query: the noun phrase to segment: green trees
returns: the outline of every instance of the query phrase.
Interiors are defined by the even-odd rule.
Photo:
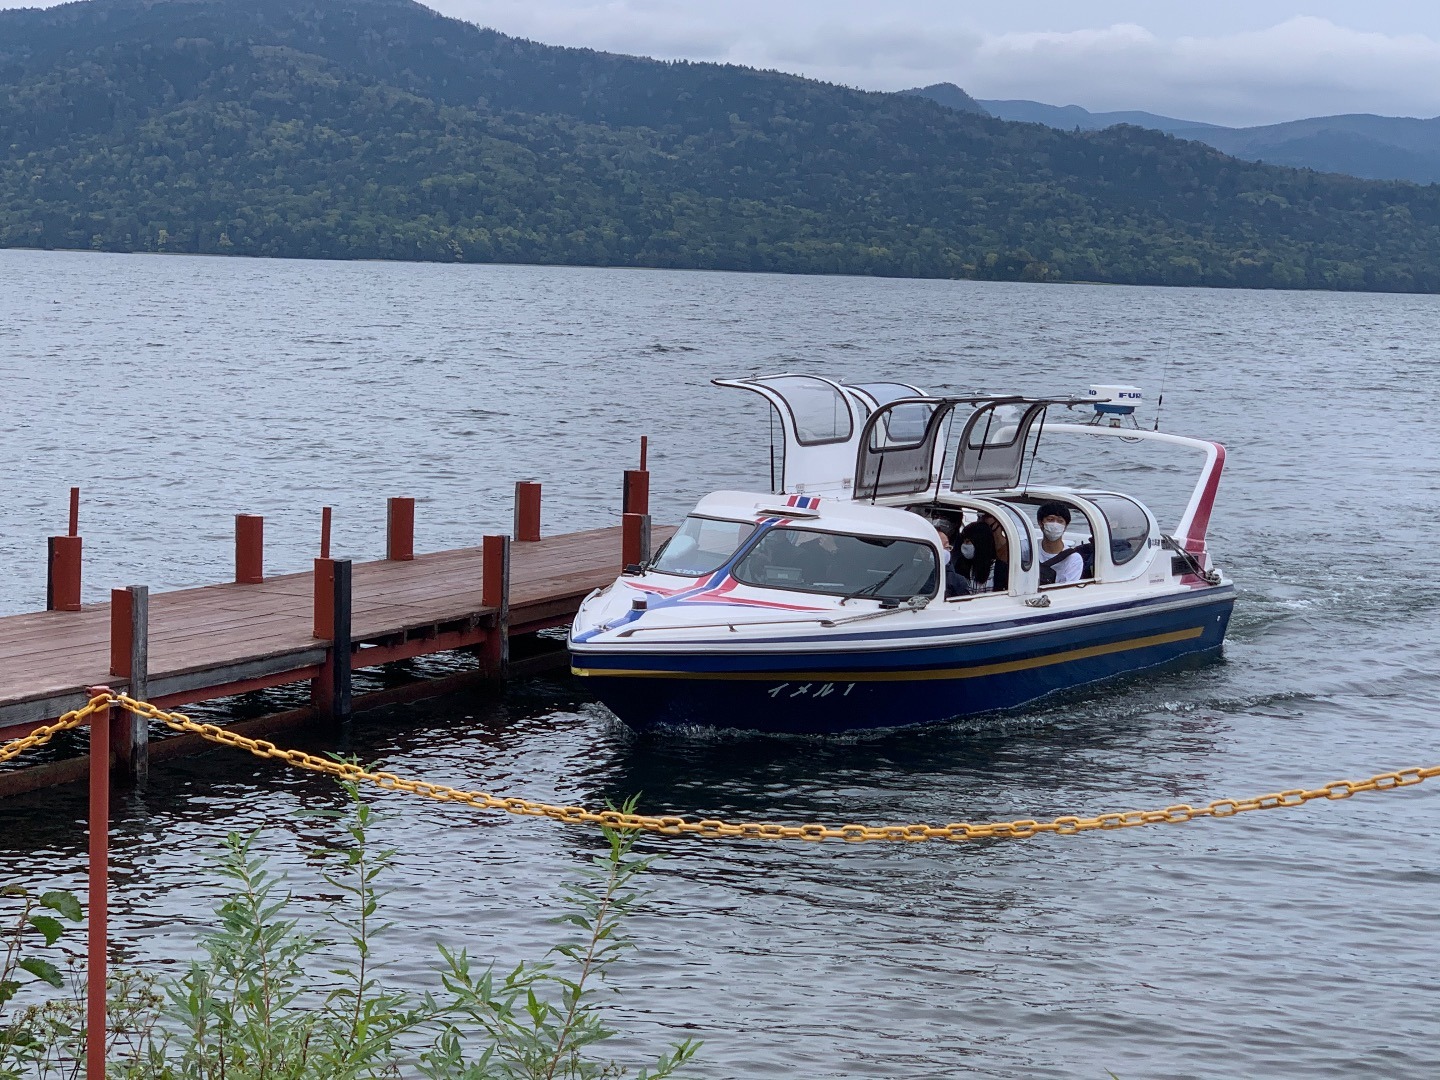
[[[1207,147],[1133,127],[1081,134],[957,113],[915,96],[872,94],[733,66],[669,63],[538,45],[442,18],[408,0],[159,2],[96,0],[76,8],[0,12],[0,245],[348,258],[502,261],[1036,280],[1440,291],[1440,190],[1236,162]]]

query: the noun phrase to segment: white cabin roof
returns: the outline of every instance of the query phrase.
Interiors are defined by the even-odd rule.
[[[729,520],[755,522],[772,518],[787,518],[792,525],[855,535],[904,538],[936,543],[936,530],[928,520],[918,514],[899,508],[851,501],[847,498],[756,493],[732,490],[715,492],[701,499],[692,513],[700,516]]]

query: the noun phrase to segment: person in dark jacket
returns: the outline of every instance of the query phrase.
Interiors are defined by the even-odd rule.
[[[995,570],[997,561],[994,540],[990,526],[981,520],[967,526],[960,532],[954,566],[967,585],[966,592],[988,592],[996,589]]]

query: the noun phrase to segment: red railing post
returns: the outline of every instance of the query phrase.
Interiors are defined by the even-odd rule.
[[[330,559],[332,518],[332,508],[326,505],[322,510],[320,554],[320,559]]]
[[[263,582],[263,517],[257,515],[237,514],[235,520],[235,579],[236,583],[255,584]]]
[[[533,481],[518,481],[516,485],[516,494],[514,532],[516,541],[527,542],[539,541],[541,537],[541,483]]]
[[[109,792],[111,709],[108,705],[90,716],[89,861],[86,1080],[104,1080],[107,1030],[108,866]],[[107,686],[95,686],[88,689],[90,697],[110,694]]]
[[[67,536],[78,537],[80,487],[74,485],[70,490],[68,531]]]
[[[409,561],[414,559],[414,533],[415,501],[414,497],[393,497],[388,500],[387,511],[387,559],[395,561]]]

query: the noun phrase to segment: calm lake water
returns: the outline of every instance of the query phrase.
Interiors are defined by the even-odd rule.
[[[451,547],[507,527],[514,479],[543,479],[547,530],[613,524],[639,434],[650,434],[655,514],[672,521],[709,489],[765,483],[765,413],[757,400],[707,385],[715,375],[786,369],[903,378],[928,387],[1079,391],[1092,381],[1164,386],[1164,428],[1220,439],[1231,451],[1211,540],[1241,590],[1223,662],[1079,694],[993,722],[843,739],[631,735],[566,677],[517,683],[502,699],[473,693],[364,716],[357,751],[403,773],[515,795],[594,805],[640,791],[643,809],[741,819],[894,822],[1041,818],[1255,794],[1440,760],[1439,492],[1431,423],[1440,405],[1440,297],[1238,292],[511,267],[317,263],[2,251],[0,255],[0,567],[0,613],[43,607],[45,535],[64,530],[67,487],[82,484],[87,599],[123,583],[173,589],[228,575],[234,513],[265,514],[269,571],[302,569],[315,552],[320,506],[336,506],[336,549],[362,559],[382,553],[385,496],[415,494],[420,548]],[[614,998],[628,1061],[683,1036],[705,1040],[692,1076],[915,1077],[1435,1077],[1440,1071],[1440,785],[1217,822],[958,847],[647,841],[662,853]],[[204,862],[224,831],[256,829],[307,905],[321,894],[307,857],[328,827],[295,811],[338,803],[326,783],[224,752],[156,768],[149,790],[116,801],[116,953],[156,966],[186,958],[220,889]],[[441,941],[510,963],[554,943],[558,888],[597,847],[592,833],[387,796],[382,841],[397,848],[387,979],[421,986]],[[84,866],[83,793],[57,790],[0,803],[0,879],[79,888]]]

